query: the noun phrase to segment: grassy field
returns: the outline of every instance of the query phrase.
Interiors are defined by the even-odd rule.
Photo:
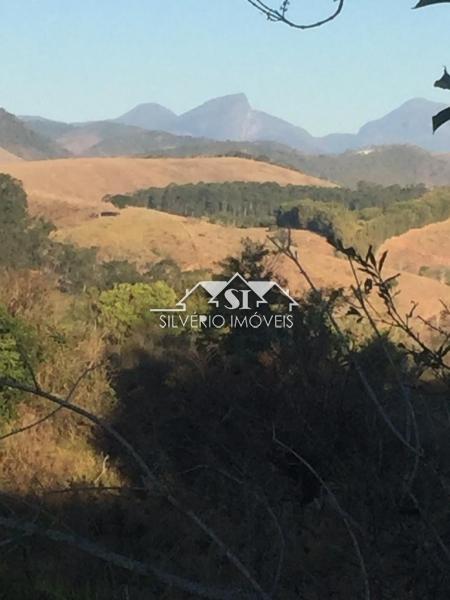
[[[400,236],[392,238],[386,241],[381,250],[389,250],[389,256],[390,264],[399,269],[418,274],[420,271],[421,267],[440,267],[445,266],[450,268],[450,219],[445,221],[429,225],[419,229],[413,229]]]
[[[130,192],[147,187],[164,187],[172,183],[183,184],[188,183],[238,181],[259,182],[272,181],[284,185],[290,184],[330,186],[330,183],[289,169],[268,164],[262,162],[230,157],[200,157],[188,159],[90,158],[52,160],[46,161],[24,161],[18,164],[10,162],[0,164],[0,172],[5,172],[22,181],[29,198],[30,211],[34,214],[41,214],[58,224],[77,224],[102,210],[108,210],[108,205],[102,204],[102,199],[105,195]]]
[[[98,217],[100,211],[113,208],[101,201],[106,194],[130,192],[148,186],[164,187],[172,183],[239,181],[274,181],[282,185],[297,184],[329,186],[333,184],[291,170],[261,162],[237,158],[203,158],[185,159],[90,158],[38,161],[4,162],[0,164],[0,171],[7,172],[22,181],[29,196],[30,211],[52,220],[59,227],[55,237],[61,240],[68,240],[85,247],[97,247],[101,259],[127,259],[142,266],[170,256],[185,269],[206,268],[217,269],[219,262],[227,256],[238,253],[242,238],[247,237],[260,241],[267,238],[267,231],[261,228],[243,229],[218,225],[199,219],[193,219],[130,207],[115,217]],[[403,309],[408,310],[411,300],[419,301],[422,316],[429,317],[440,311],[440,299],[450,302],[450,287],[418,275],[421,266],[450,264],[450,221],[408,232],[385,243],[384,248],[389,250],[388,268],[402,271],[400,299]],[[318,286],[349,286],[353,280],[345,261],[337,257],[323,238],[306,231],[295,231],[294,238],[302,258]],[[301,290],[303,285],[292,264],[277,257],[276,271],[286,278],[293,293]]]
[[[227,256],[238,254],[242,239],[246,237],[259,241],[265,241],[271,233],[262,228],[248,228],[244,229],[213,224],[203,220],[178,216],[151,210],[136,208],[127,208],[116,217],[103,217],[72,227],[61,228],[56,235],[59,240],[71,241],[81,246],[98,248],[100,258],[107,260],[116,259],[126,259],[142,267],[149,263],[166,258],[172,258],[185,269],[208,268],[217,270],[219,262]],[[354,281],[346,261],[336,256],[333,249],[323,237],[307,231],[293,231],[293,240],[304,264],[319,287],[348,286]],[[420,301],[420,314],[424,317],[430,317],[441,311],[440,299],[450,302],[450,287],[409,272],[401,272],[399,301],[402,309],[408,312],[411,300]],[[298,292],[304,290],[304,284],[294,265],[283,257],[274,257],[273,270],[286,279],[292,292]],[[393,275],[397,265],[388,260],[386,274]]]

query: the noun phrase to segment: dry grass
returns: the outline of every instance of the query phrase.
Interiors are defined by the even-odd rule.
[[[72,315],[72,300],[54,288],[54,281],[42,273],[30,271],[0,273],[0,302],[10,308],[13,314],[33,324],[33,328],[40,340],[43,359],[36,374],[41,388],[66,398],[76,382],[77,386],[71,398],[73,402],[90,410],[99,415],[106,417],[114,410],[114,396],[110,386],[106,364],[104,364],[105,344],[103,333],[90,323],[74,321]],[[59,411],[56,415],[31,429],[2,440],[0,446],[0,484],[3,489],[12,492],[32,490],[36,493],[49,488],[59,488],[74,484],[116,484],[119,475],[111,464],[99,480],[104,457],[99,452],[95,440],[97,432],[82,419],[66,411]],[[55,404],[28,395],[18,406],[18,414],[13,423],[0,422],[0,436],[32,424],[55,410]],[[53,332],[58,332],[61,337],[54,337]],[[85,372],[85,376],[78,382],[79,376]],[[87,367],[94,367],[92,371],[87,372]]]
[[[184,269],[213,268],[225,257],[238,251],[242,237],[264,240],[267,234],[264,228],[240,228],[213,224],[205,220],[183,217],[153,210],[131,207],[121,211],[119,216],[93,219],[78,226],[60,229],[56,235],[58,240],[68,240],[83,246],[98,246],[100,259],[105,260],[121,258],[135,262],[141,267],[160,258],[170,257],[177,261]],[[295,232],[295,238],[302,238],[310,251],[332,256],[332,250],[322,237],[307,232]]]
[[[450,219],[443,222],[432,224],[419,229],[413,229],[400,236],[394,237],[386,241],[381,250],[389,250],[389,262],[393,267],[413,273],[419,273],[421,266],[436,267],[446,266],[450,268]]]
[[[61,413],[33,428],[3,440],[0,455],[0,479],[2,490],[12,493],[21,492],[28,493],[32,491],[36,494],[52,489],[60,489],[75,485],[120,485],[120,477],[115,469],[109,464],[91,441],[94,435],[90,435],[82,421],[67,424],[67,413]],[[44,407],[41,403],[21,404],[18,417],[10,429],[20,428],[33,424],[52,410],[51,406]]]
[[[270,181],[285,185],[289,184],[330,186],[330,183],[295,171],[261,162],[231,157],[205,157],[178,159],[174,158],[158,159],[124,158],[90,158],[64,159],[44,161],[23,161],[19,163],[8,162],[0,165],[0,172],[6,172],[22,181],[29,198],[30,211],[34,214],[40,214],[59,224],[76,224],[88,219],[92,214],[108,208],[109,205],[102,204],[102,199],[106,194],[125,193],[152,186],[164,187],[172,183],[218,182],[233,181],[263,182]]]
[[[116,259],[126,259],[142,267],[149,263],[165,258],[172,258],[185,269],[207,268],[217,269],[219,262],[228,256],[238,254],[243,237],[261,241],[267,239],[268,231],[262,228],[243,229],[213,224],[203,220],[188,218],[140,208],[127,208],[117,217],[108,217],[91,220],[78,226],[61,229],[56,235],[58,239],[70,241],[84,247],[98,247],[100,258],[105,260]],[[297,245],[302,260],[319,287],[349,286],[353,281],[347,262],[335,256],[334,251],[321,236],[306,231],[293,231],[293,241]],[[401,274],[399,302],[402,310],[408,311],[412,300],[420,301],[420,314],[427,319],[438,313],[441,307],[440,299],[450,302],[450,287],[408,272]],[[276,257],[273,269],[287,280],[292,292],[304,291],[304,284],[292,263],[281,257]],[[388,262],[387,275],[393,275],[395,266]]]
[[[201,220],[189,219],[157,212],[130,208],[113,218],[91,218],[109,205],[101,204],[105,194],[130,192],[143,187],[203,181],[275,181],[282,185],[289,184],[328,185],[332,184],[291,170],[261,162],[229,157],[223,158],[200,157],[188,159],[88,158],[8,163],[0,164],[0,171],[5,171],[22,180],[29,195],[31,212],[53,219],[60,227],[57,238],[71,240],[83,246],[99,247],[101,259],[125,258],[142,266],[164,257],[171,257],[187,269],[202,267],[214,268],[224,257],[238,252],[241,239],[246,236],[261,240],[268,234],[262,229],[241,229],[216,225]],[[440,309],[440,298],[448,301],[450,288],[416,275],[422,265],[450,264],[450,221],[410,231],[385,243],[390,252],[388,263],[392,268],[404,271],[401,282],[401,299],[405,308],[409,307],[409,300],[420,300],[423,316],[434,314]],[[323,239],[307,232],[296,232],[294,238],[298,242],[304,259],[319,285],[348,285],[352,280],[345,262],[335,257],[332,250]],[[286,275],[293,290],[301,288],[298,278],[292,271],[292,266],[283,263],[277,267]]]

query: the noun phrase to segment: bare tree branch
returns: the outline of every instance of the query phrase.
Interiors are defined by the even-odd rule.
[[[268,20],[275,22],[280,22],[296,29],[305,30],[319,27],[332,21],[340,15],[344,7],[345,0],[333,0],[338,2],[338,6],[330,16],[312,23],[306,24],[297,23],[288,18],[288,11],[290,7],[290,0],[283,0],[281,7],[277,9],[270,7],[267,3],[260,0],[247,0],[247,2],[257,9],[260,12],[266,16]]]
[[[164,583],[199,597],[214,600],[230,600],[240,598],[252,598],[242,590],[226,590],[210,587],[169,573],[153,565],[141,562],[105,549],[83,538],[51,528],[47,528],[37,525],[33,522],[0,516],[0,525],[5,528],[19,532],[24,536],[35,535],[46,538],[55,542],[67,544],[78,549],[87,554],[120,568],[142,576],[152,576]]]
[[[227,558],[230,563],[236,568],[263,600],[270,600],[270,596],[265,592],[249,570],[234,553],[210,527],[195,513],[186,507],[161,483],[142,457],[128,441],[113,427],[109,423],[83,408],[53,394],[40,389],[36,389],[30,386],[8,378],[0,378],[0,387],[7,387],[40,397],[85,418],[99,427],[113,438],[126,452],[138,467],[141,472],[144,484],[151,493],[156,487],[172,506],[183,514],[195,525],[212,541],[217,545]]]
[[[53,417],[57,413],[62,410],[62,407],[58,407],[41,418],[30,424],[26,426],[19,428],[13,430],[1,436],[0,437],[0,441],[3,441],[13,436],[30,430],[38,426]]]
[[[0,441],[3,441],[13,436],[30,430],[38,426],[51,418],[64,408],[60,406],[43,417],[28,425],[11,431],[1,436],[0,437]],[[71,388],[66,400],[70,401],[84,378],[91,372],[96,369],[99,365],[89,365],[79,376]],[[37,377],[26,353],[22,350],[20,350],[21,357],[30,373],[33,382],[35,386],[36,390],[40,390],[40,386],[38,382]]]

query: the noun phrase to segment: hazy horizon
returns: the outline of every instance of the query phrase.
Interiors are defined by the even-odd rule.
[[[437,102],[426,98],[411,98],[406,100],[399,105],[394,107],[383,114],[370,116],[352,131],[331,130],[320,134],[320,136],[325,136],[331,134],[356,134],[362,126],[369,122],[374,121],[385,116],[389,113],[403,105],[411,101],[422,101]],[[7,107],[0,107],[21,118],[41,118],[50,120],[54,120],[46,114],[28,113],[30,114],[19,114]],[[129,108],[130,111],[140,105],[151,104],[157,104],[172,111],[179,116],[181,113],[176,113],[170,106],[164,105],[156,101],[145,101]],[[104,119],[87,119],[85,122],[78,119],[71,121],[63,119],[58,119],[58,121],[63,122],[76,124],[93,123]],[[236,92],[227,95],[233,96],[242,94],[246,96],[252,108],[256,110],[263,110],[254,105],[252,101],[245,92]],[[307,124],[292,122],[293,125],[306,129],[311,134],[311,130]],[[110,115],[103,120],[112,120],[123,115]],[[205,99],[205,103],[209,101],[215,99],[213,97]],[[197,107],[191,106],[186,112]],[[272,114],[275,117],[284,118],[276,114]],[[200,105],[205,104],[201,101]],[[127,110],[124,114],[129,111]]]

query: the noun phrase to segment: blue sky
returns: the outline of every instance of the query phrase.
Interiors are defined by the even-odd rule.
[[[318,30],[299,32],[278,24],[269,23],[243,0],[21,0],[2,4],[0,11],[2,30],[0,41],[0,105],[17,114],[37,114],[61,120],[92,120],[117,116],[141,102],[158,102],[177,112],[185,111],[209,98],[236,92],[245,92],[253,106],[303,126],[316,135],[336,131],[354,131],[367,120],[380,116],[410,98],[419,96],[439,101],[450,101],[450,94],[432,88],[433,81],[441,75],[443,65],[450,62],[450,6],[444,5],[411,11],[414,0],[347,0],[347,9],[338,20]],[[322,16],[335,4],[330,0],[294,0],[309,16]]]

